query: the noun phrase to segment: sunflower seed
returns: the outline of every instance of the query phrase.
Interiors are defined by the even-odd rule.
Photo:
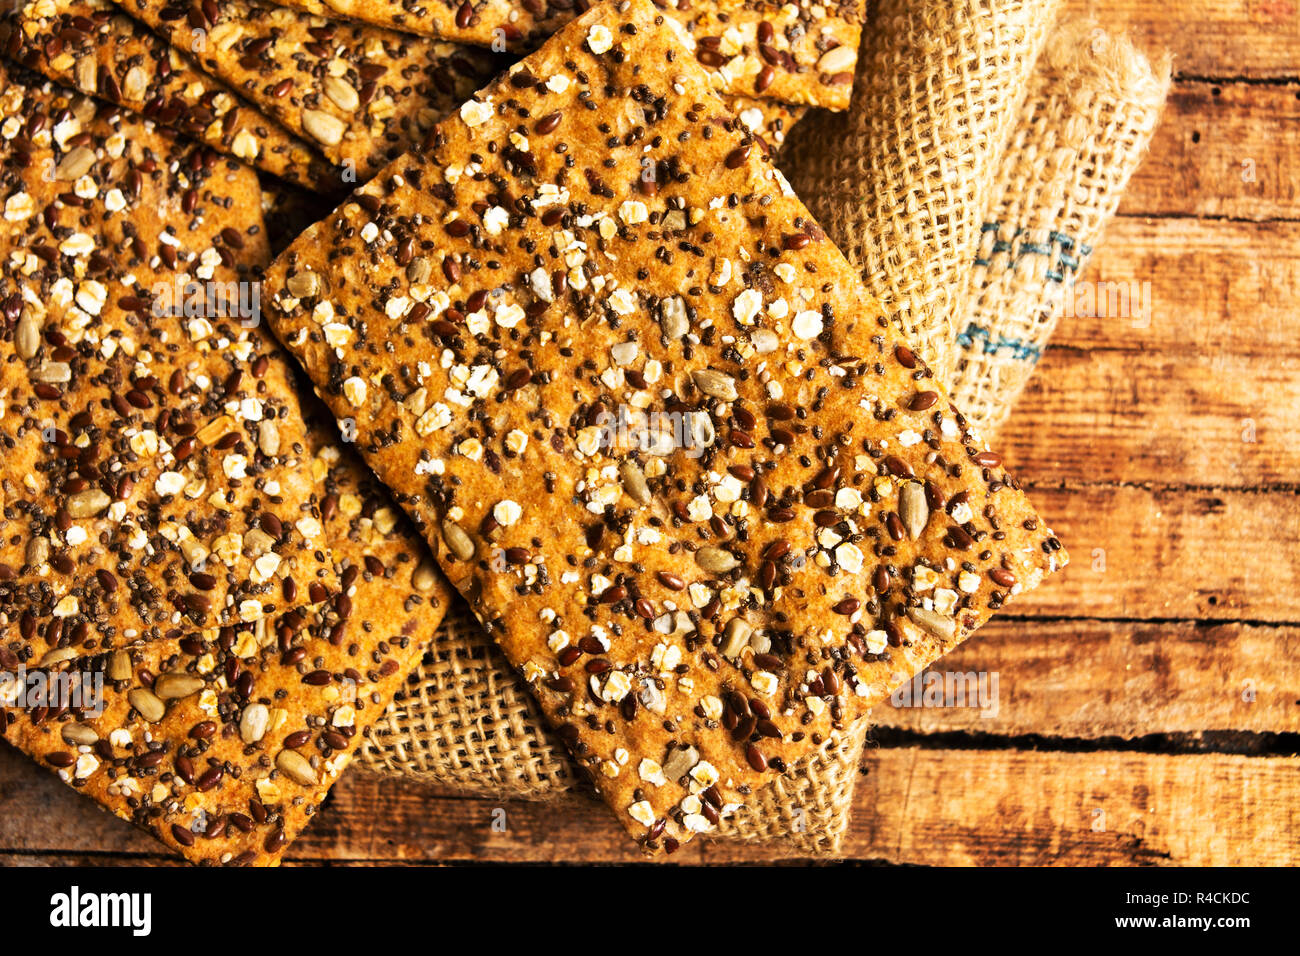
[[[204,680],[194,675],[175,672],[161,674],[155,681],[154,692],[161,699],[177,699],[187,697],[199,691],[204,685]]]
[[[97,86],[98,64],[92,56],[86,56],[77,61],[75,77],[75,85],[83,92],[93,94],[97,92]]]
[[[15,346],[21,358],[30,359],[36,355],[40,346],[40,324],[33,315],[31,310],[24,308],[21,313],[15,332]]]
[[[133,688],[127,695],[128,702],[148,721],[154,723],[161,721],[165,715],[166,707],[163,701],[156,695],[145,688]]]
[[[663,715],[666,710],[666,701],[662,692],[653,679],[645,679],[642,683],[642,687],[638,694],[638,699],[642,706],[654,713]]]
[[[679,296],[673,296],[662,301],[660,306],[662,327],[665,335],[670,339],[679,338],[687,333],[690,327],[684,300]]]
[[[327,76],[323,82],[323,89],[325,93],[339,108],[348,112],[354,112],[359,107],[359,98],[355,89],[345,81],[335,76]]]
[[[266,705],[254,702],[245,707],[240,719],[239,730],[241,740],[246,744],[255,744],[263,738],[269,726],[270,713]]]
[[[705,571],[714,574],[724,574],[736,568],[739,563],[736,557],[729,552],[720,548],[706,546],[698,549],[695,553],[695,559],[698,566]]]
[[[286,282],[286,287],[291,296],[299,299],[312,297],[319,292],[321,284],[319,274],[309,270],[303,272],[299,272],[289,276]]]
[[[120,681],[129,679],[132,674],[132,667],[130,655],[126,650],[117,650],[110,655],[106,669],[108,678],[113,681]]]
[[[48,538],[41,536],[36,536],[29,541],[25,551],[25,562],[33,568],[38,568],[47,562],[50,552],[50,544]]]
[[[109,496],[99,488],[90,488],[73,495],[66,502],[65,509],[69,516],[75,519],[95,516],[106,509],[111,503]]]
[[[733,378],[723,373],[710,369],[701,369],[691,373],[695,385],[708,396],[724,401],[733,401],[738,397]]]
[[[913,622],[932,635],[943,640],[952,640],[956,633],[956,623],[954,619],[930,610],[918,607],[909,607],[906,614]]]
[[[341,142],[346,126],[342,121],[330,114],[319,110],[307,109],[302,113],[302,121],[305,132],[315,140],[326,146],[335,146]]]
[[[422,593],[430,593],[435,587],[437,583],[437,573],[434,565],[428,561],[422,561],[417,566],[412,574],[411,581],[412,587]]]
[[[309,761],[295,750],[287,749],[280,752],[276,759],[276,767],[293,780],[303,786],[311,786],[317,782],[316,774]]]
[[[84,146],[78,146],[66,153],[56,166],[55,173],[57,179],[64,181],[75,181],[88,172],[94,164],[96,159],[94,151]]]
[[[626,458],[619,466],[619,471],[623,487],[629,496],[640,505],[645,505],[649,503],[652,496],[643,472],[636,462]]]
[[[754,630],[743,618],[737,617],[729,621],[724,629],[720,652],[724,657],[731,658],[737,657],[743,648],[749,641]]]
[[[693,746],[687,745],[682,747],[675,748],[663,762],[662,767],[665,778],[671,781],[677,781],[692,769],[699,761],[699,751]]]
[[[429,259],[423,256],[419,256],[411,260],[406,269],[406,277],[412,284],[421,285],[426,283],[432,274],[432,265]]]
[[[147,74],[140,66],[134,66],[127,71],[122,81],[122,94],[124,100],[138,100],[142,98],[147,86]]]
[[[92,728],[85,724],[76,722],[71,722],[63,725],[61,729],[61,735],[64,741],[70,744],[80,746],[89,746],[94,744],[99,740],[99,736]]]
[[[901,487],[899,493],[899,513],[905,528],[911,539],[916,540],[923,532],[929,519],[930,511],[923,485],[917,482],[907,481]]]
[[[842,72],[851,69],[856,61],[856,47],[847,44],[833,48],[822,55],[817,64],[818,71],[822,73],[833,74]]]
[[[476,547],[472,539],[460,526],[446,518],[442,523],[442,531],[444,540],[452,552],[459,560],[468,561],[475,557]]]
[[[77,657],[79,652],[72,648],[55,648],[47,652],[41,659],[38,666],[45,668],[54,666]]]
[[[278,453],[280,445],[280,439],[278,428],[274,422],[269,419],[263,419],[258,425],[258,448],[265,456],[272,457]]]

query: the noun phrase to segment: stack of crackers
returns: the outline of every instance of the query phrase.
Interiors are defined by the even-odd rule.
[[[782,133],[806,108],[847,106],[863,13],[860,4],[688,3],[435,0],[423,7],[341,0],[34,0],[0,27],[6,74],[0,101],[3,344],[0,581],[0,728],[7,739],[99,802],[201,864],[273,864],[312,815],[431,637],[457,590],[521,675],[612,811],[648,854],[670,852],[723,819],[1066,560],[1061,545],[769,161]]]

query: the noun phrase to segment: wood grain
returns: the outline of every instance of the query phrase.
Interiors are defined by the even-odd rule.
[[[1221,755],[1160,755],[1133,753],[1056,753],[895,749],[868,753],[866,763],[870,775],[857,788],[855,814],[847,841],[855,856],[915,864],[970,865],[1181,865],[1186,866],[1295,865],[1300,855],[1300,759]]]
[[[845,852],[849,858],[911,864],[1081,865],[1295,865],[1300,859],[1300,759],[1102,752],[1076,753],[900,748],[867,751]],[[640,859],[608,812],[583,796],[568,796],[548,804],[464,799],[408,783],[353,772],[340,781],[319,818],[290,850],[289,860],[328,862],[636,862]],[[7,813],[0,820],[0,862],[28,858],[38,849],[47,857],[81,859],[106,852],[134,859],[157,855],[151,840],[132,844],[133,831],[5,748],[0,755],[0,769],[28,783],[6,797]],[[757,862],[789,858],[782,846],[740,846],[700,840],[672,858],[676,863]],[[24,815],[25,826],[12,825],[16,814]]]
[[[1300,589],[1300,504],[1295,493],[1082,485],[1032,488],[1029,496],[1071,552],[1071,564],[1046,585],[1022,597],[1013,607],[1017,614],[1056,617],[1093,617],[1105,619],[1189,619],[1300,623],[1295,596]]]
[[[1071,314],[1063,319],[1034,377],[995,442],[1022,480],[1186,484],[1215,487],[1256,487],[1295,482],[1300,472],[1300,442],[1295,440],[1294,411],[1300,407],[1300,340],[1296,338],[1294,302],[1300,300],[1300,224],[1120,219],[1113,222],[1104,243],[1077,286]]]
[[[1142,50],[1168,49],[1175,54],[1175,68],[1183,75],[1226,79],[1235,78],[1262,79],[1296,78],[1300,73],[1300,59],[1297,55],[1297,39],[1300,35],[1300,9],[1295,0],[1177,0],[1165,4],[1146,0],[1065,0],[1063,16],[1087,16],[1113,32],[1127,31]]]
[[[947,682],[947,698],[915,692],[915,684],[893,704],[878,707],[871,716],[878,726],[919,733],[967,733],[1010,736],[1031,735],[1068,738],[1137,737],[1165,734],[1196,734],[1209,731],[1300,732],[1300,628],[1190,622],[1110,622],[1090,620],[995,620],[933,667],[934,679]]]
[[[1269,84],[1219,84],[1182,80],[1174,85],[1147,157],[1134,175],[1120,208],[1122,212],[1139,215],[1226,217],[1252,220],[1294,219],[1300,216],[1300,190],[1295,172],[1295,156],[1300,143],[1300,102],[1295,85]],[[1293,47],[1300,48],[1300,35],[1292,39]]]

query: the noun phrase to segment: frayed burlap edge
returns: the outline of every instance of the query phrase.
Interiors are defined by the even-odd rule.
[[[956,341],[956,361],[949,391],[956,406],[986,434],[996,429],[1005,419],[1028,380],[1075,288],[1075,283],[1149,145],[1171,83],[1171,65],[1166,54],[1154,66],[1124,38],[1111,37],[1093,23],[1073,22],[1058,27],[1045,50],[1000,167],[984,220],[968,288],[970,307]]]

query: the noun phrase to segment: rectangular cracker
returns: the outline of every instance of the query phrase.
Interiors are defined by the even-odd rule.
[[[305,430],[291,366],[272,338],[256,327],[260,270],[269,259],[256,174],[251,168],[173,135],[114,106],[0,69],[0,212],[6,223],[0,243],[0,439],[5,451],[0,473],[0,666],[10,670],[197,629],[249,621],[322,599],[335,580],[320,526],[317,489],[301,467]]]
[[[308,464],[327,488],[326,528],[345,588],[326,604],[293,611],[281,618],[159,641],[64,667],[65,675],[98,674],[102,684],[102,713],[17,710],[11,704],[16,687],[0,688],[0,727],[6,739],[114,814],[143,828],[194,864],[273,865],[310,820],[368,732],[419,659],[446,611],[451,592],[423,545],[365,467],[336,444],[326,444]]]
[[[860,39],[866,16],[866,0],[841,0],[828,4],[802,0],[780,3],[769,0],[662,0],[656,6],[680,26],[684,42],[709,72],[717,91],[840,110],[848,109]],[[591,4],[566,0],[425,0],[417,5],[401,0],[280,0],[284,5],[326,16],[337,16],[446,40],[520,52],[529,51]]]
[[[432,125],[503,67],[505,61],[490,52],[396,32],[365,24],[335,22],[295,10],[248,0],[117,0],[118,4],[181,50],[191,51],[203,68],[321,150],[330,162],[344,166],[343,181],[352,184],[366,180],[391,159],[421,144]]]
[[[228,86],[197,69],[189,57],[106,0],[34,0],[0,25],[0,47],[9,58],[63,85],[122,106],[296,185],[339,194],[344,186],[338,172],[313,147],[240,98]]]
[[[649,0],[594,8],[440,124],[430,150],[397,161],[289,248],[267,272],[267,318],[338,416],[351,419],[360,451],[428,538],[444,571],[537,694],[542,707],[621,820],[648,850],[669,849],[715,822],[969,634],[1008,600],[1066,562],[1058,540],[896,332],[857,276],[718,97]]]

